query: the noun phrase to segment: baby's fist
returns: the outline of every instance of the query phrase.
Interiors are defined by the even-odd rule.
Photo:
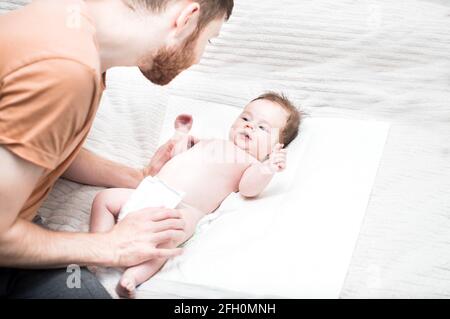
[[[266,164],[272,173],[275,173],[283,171],[286,167],[287,151],[286,149],[283,149],[283,144],[277,143],[279,144],[276,144],[266,163]]]
[[[174,123],[175,130],[186,134],[191,130],[193,122],[193,119],[191,115],[189,114],[182,114],[178,115]]]

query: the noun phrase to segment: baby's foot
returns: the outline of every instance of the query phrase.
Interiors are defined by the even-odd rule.
[[[131,299],[135,298],[136,284],[136,283],[135,279],[129,276],[122,276],[116,288],[116,291],[120,297],[127,298],[131,298]]]

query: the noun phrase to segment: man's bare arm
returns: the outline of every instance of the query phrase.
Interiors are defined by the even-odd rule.
[[[44,169],[27,162],[12,154],[4,148],[0,146],[0,230],[0,234],[3,233],[13,225],[17,218],[18,213],[27,199],[34,189],[36,184],[43,173]]]
[[[193,120],[190,115],[183,114],[178,116],[174,124],[176,129],[174,137],[158,148],[148,165],[142,169],[134,168],[108,160],[83,148],[75,160],[62,176],[65,178],[83,184],[113,188],[137,188],[142,179],[148,176],[155,176],[165,164],[168,161],[174,156],[188,149],[199,141],[193,137],[188,135],[189,130],[191,129]]]
[[[78,183],[96,186],[121,188],[136,188],[145,176],[144,175],[144,170],[130,167],[125,165],[108,160],[83,148],[70,166],[65,172],[62,177]]]
[[[158,148],[147,167],[141,168],[134,168],[108,160],[83,148],[69,168],[65,172],[62,177],[83,184],[113,188],[137,188],[142,179],[148,176],[155,176],[166,162],[170,159],[175,142],[171,140]]]
[[[69,250],[62,247],[54,247],[60,244],[71,245],[67,240],[57,240],[58,234],[47,231],[29,222],[19,218],[17,216],[23,204],[30,195],[44,170],[15,156],[0,146],[0,176],[2,176],[0,184],[0,266],[22,267],[31,265],[38,266],[42,265],[44,259],[46,266],[57,266],[59,262],[66,261],[70,263],[72,260],[79,259],[75,256],[64,256]],[[59,251],[59,256],[51,256],[55,251]]]
[[[92,264],[105,266],[113,263],[113,257],[110,248],[101,234],[67,233],[50,231],[43,228],[28,221],[18,218],[14,224],[6,231],[0,234],[0,267],[28,268],[49,268],[65,266],[71,264],[85,265]]]
[[[40,268],[60,266],[75,263],[80,265],[91,264],[97,265],[125,267],[135,265],[152,258],[169,257],[178,254],[179,250],[155,248],[161,244],[185,236],[182,216],[178,211],[165,209],[147,209],[132,214],[134,218],[126,218],[109,232],[101,234],[67,233],[49,231],[19,217],[19,212],[27,199],[30,195],[43,171],[42,169],[17,157],[0,146],[0,213],[0,267]]]

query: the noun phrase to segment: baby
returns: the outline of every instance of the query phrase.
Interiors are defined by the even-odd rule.
[[[275,173],[282,171],[286,166],[286,146],[297,136],[302,115],[286,97],[270,92],[258,97],[247,105],[231,127],[228,140],[217,139],[197,140],[187,146],[192,120],[188,115],[179,116],[175,124],[177,131],[174,137],[178,142],[172,158],[166,163],[155,177],[146,177],[136,189],[107,189],[98,194],[93,203],[90,227],[91,232],[108,232],[117,220],[122,219],[126,214],[147,207],[163,207],[179,209],[185,222],[186,237],[181,241],[163,245],[167,247],[176,247],[191,237],[199,220],[205,215],[214,211],[231,192],[238,192],[245,197],[256,197],[265,189]],[[167,260],[162,258],[151,260],[125,270],[117,286],[117,293],[123,297],[134,297],[135,288],[155,274]]]

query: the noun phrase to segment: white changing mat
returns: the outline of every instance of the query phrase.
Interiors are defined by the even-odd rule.
[[[157,294],[162,282],[171,282],[170,289],[165,285],[164,293],[182,297],[212,297],[205,292],[204,296],[196,290],[194,296],[187,287],[205,286],[224,291],[237,291],[253,297],[277,296],[292,298],[338,298],[343,284],[367,205],[388,131],[388,125],[384,123],[324,118],[311,118],[304,121],[299,138],[290,145],[288,153],[288,168],[274,178],[269,186],[258,199],[246,200],[235,194],[230,195],[216,212],[207,216],[200,221],[196,234],[185,247],[184,254],[169,261],[160,272],[138,289],[138,298]],[[229,107],[196,102],[183,98],[170,98],[162,137],[162,141],[172,133],[171,124],[176,115],[182,112],[190,112],[194,118],[193,133],[202,132],[211,137],[220,137],[224,135],[238,111],[232,112]],[[232,296],[219,293],[219,298]],[[214,117],[206,110],[214,110]]]

